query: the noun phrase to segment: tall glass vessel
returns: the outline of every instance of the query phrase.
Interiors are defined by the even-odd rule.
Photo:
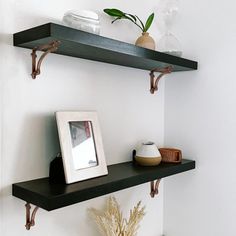
[[[179,0],[162,0],[160,3],[160,7],[159,12],[162,17],[162,18],[164,25],[164,33],[160,39],[158,45],[158,50],[175,56],[182,56],[182,54],[181,45],[179,41],[176,37],[170,30],[173,23],[176,18],[176,16],[178,13],[179,7],[178,9],[179,4]]]

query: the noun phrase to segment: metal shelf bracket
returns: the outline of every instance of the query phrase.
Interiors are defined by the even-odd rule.
[[[40,208],[36,206],[32,212],[32,215],[31,212],[31,207],[30,203],[26,203],[25,205],[26,211],[26,224],[25,226],[27,230],[30,230],[31,227],[35,225],[35,218],[37,211]]]
[[[150,194],[153,199],[157,194],[158,196],[159,191],[159,189],[158,191],[161,179],[157,179],[155,183],[155,181],[152,181],[150,182],[151,188]]]
[[[60,44],[60,41],[55,40],[47,44],[38,46],[32,49],[32,54],[31,52],[32,60],[32,73],[31,75],[34,80],[39,73],[40,75],[40,70],[43,59],[45,58],[47,54],[54,52],[57,50]],[[39,51],[44,51],[42,55],[40,57],[37,63],[36,60],[37,56],[36,52]]]
[[[172,72],[172,66],[166,66],[168,67],[160,68],[155,68],[151,70],[149,74],[150,76],[150,93],[153,94],[158,90],[158,83],[159,81],[163,76]],[[160,73],[158,77],[157,75],[157,78],[155,78],[155,74],[153,73],[158,72]]]

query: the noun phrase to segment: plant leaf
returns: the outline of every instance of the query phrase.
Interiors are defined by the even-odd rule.
[[[113,9],[115,8],[111,9],[104,9],[103,11],[107,14],[114,17],[124,17],[125,15],[125,13],[117,9]]]
[[[110,23],[113,23],[117,21],[117,20],[126,19],[131,21],[132,22],[142,30],[142,32],[146,32],[143,30],[145,29],[143,23],[142,23],[139,18],[140,23],[141,22],[141,27],[137,20],[138,18],[137,16],[127,13],[124,12],[118,9],[114,8],[107,8],[102,10],[104,11],[104,12],[110,16],[115,17],[115,19]]]
[[[151,25],[153,21],[154,17],[154,13],[152,13],[148,18],[145,24],[144,32],[147,32]]]
[[[123,16],[123,18],[127,19],[134,23],[136,22],[133,20],[134,19],[128,16],[130,14],[125,14],[127,15]]]
[[[127,19],[129,20],[137,26],[143,31],[143,29],[138,23],[137,25],[136,19],[134,22],[133,18],[128,16],[129,15],[131,15],[126,13],[125,12],[125,16],[122,18]]]
[[[136,16],[135,16],[131,14],[127,14],[127,13],[125,14],[129,16],[136,22],[137,21]]]

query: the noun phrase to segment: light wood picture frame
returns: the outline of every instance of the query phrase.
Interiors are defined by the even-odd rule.
[[[102,138],[98,120],[97,113],[93,111],[57,111],[56,114],[56,118],[61,149],[63,163],[66,183],[68,184],[108,174],[108,173],[103,146]]]

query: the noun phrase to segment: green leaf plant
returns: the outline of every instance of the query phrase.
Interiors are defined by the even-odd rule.
[[[123,12],[121,10],[112,8],[113,9],[107,9],[109,8],[105,9],[104,8],[104,12],[110,16],[114,17],[115,19],[110,23],[113,23],[117,21],[118,20],[125,19],[131,21],[133,23],[143,31],[141,32],[147,32],[151,25],[154,19],[154,13],[151,14],[146,21],[145,24],[144,24],[138,16]]]

